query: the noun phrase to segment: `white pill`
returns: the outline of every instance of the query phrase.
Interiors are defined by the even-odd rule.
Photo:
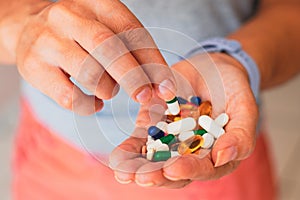
[[[180,155],[178,151],[171,151],[171,157],[181,156]]]
[[[147,150],[147,154],[146,157],[148,160],[152,160],[154,155],[155,151],[154,149],[149,149],[151,150]]]
[[[154,149],[155,150],[164,143],[161,142],[161,140],[155,140],[155,141],[147,145],[147,150]]]
[[[208,149],[208,148],[212,147],[212,146],[214,142],[214,138],[211,134],[207,133],[206,133],[202,136],[204,141],[202,148]]]
[[[156,149],[154,150],[159,151],[169,151],[169,146],[166,144],[161,144],[160,146],[156,147]]]
[[[186,140],[194,136],[194,132],[192,131],[184,131],[186,132],[181,132],[178,136],[178,140],[181,141],[181,142]]]
[[[223,113],[219,115],[215,120],[215,122],[221,126],[222,127],[223,127],[227,124],[229,120],[229,116],[225,113]]]
[[[166,102],[168,109],[168,111],[173,115],[175,115],[179,114],[180,110],[180,107],[178,102],[177,97],[173,97],[175,98],[171,100]]]
[[[158,128],[164,132],[167,132],[167,129],[168,123],[164,122],[165,121],[161,121],[157,123],[156,126]]]
[[[165,111],[165,115],[171,115],[170,111],[167,109]]]
[[[206,115],[203,115],[199,117],[198,121],[199,125],[203,128],[208,132],[212,134],[215,138],[218,138],[225,133],[224,129],[211,118],[210,117]]]
[[[187,118],[182,119],[175,122],[168,124],[167,128],[167,132],[172,134],[177,135],[182,132],[193,130],[196,126],[197,125],[195,119],[191,117],[187,117]]]

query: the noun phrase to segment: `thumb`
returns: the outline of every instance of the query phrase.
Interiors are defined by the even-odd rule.
[[[236,128],[229,130],[217,140],[212,150],[212,159],[215,164],[215,167],[218,167],[228,163],[229,162],[235,160],[242,160],[247,158],[253,151],[255,147],[256,138],[255,129],[253,130],[245,130],[241,128]]]

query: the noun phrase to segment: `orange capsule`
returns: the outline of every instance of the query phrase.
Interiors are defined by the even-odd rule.
[[[195,152],[199,149],[200,149],[204,142],[202,137],[200,135],[196,135],[184,141],[179,144],[178,149],[179,154],[183,155],[187,154],[191,154]]]
[[[173,121],[175,122],[181,120],[181,117],[175,117]]]
[[[141,151],[142,157],[146,157],[147,151],[147,146],[145,145],[143,145],[141,149]]]
[[[210,101],[206,101],[202,103],[201,104],[198,108],[198,109],[200,113],[200,115],[207,115],[211,117],[212,113],[212,105]]]

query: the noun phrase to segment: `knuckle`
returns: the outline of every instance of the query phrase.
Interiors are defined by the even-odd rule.
[[[54,4],[48,8],[48,19],[56,19],[58,15],[59,16],[63,16],[66,11],[68,10],[66,6],[61,3],[56,3]]]
[[[79,79],[82,84],[90,90],[95,90],[97,86],[102,74],[97,71],[90,68],[84,68],[80,70],[78,79]]]
[[[96,28],[98,29],[94,32],[92,40],[93,45],[92,45],[94,49],[98,47],[100,45],[105,41],[113,37],[114,37],[114,36],[113,32],[112,32],[108,30],[104,30],[101,28]]]

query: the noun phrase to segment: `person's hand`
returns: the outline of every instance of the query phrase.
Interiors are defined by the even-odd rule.
[[[63,107],[74,111],[80,114],[90,114],[101,109],[103,105],[102,99],[111,99],[118,91],[120,84],[132,98],[140,103],[146,103],[150,100],[153,91],[162,98],[168,100],[174,98],[175,86],[170,71],[148,32],[143,27],[136,17],[118,0],[81,0],[77,1],[63,0],[54,3],[37,0],[24,0],[13,10],[15,15],[8,20],[1,23],[2,29],[2,34],[6,35],[8,49],[15,54],[19,71],[25,80],[50,97]],[[141,65],[151,65],[153,69],[157,67],[164,68],[161,73],[152,78],[142,70]],[[89,91],[93,95],[87,95],[70,81],[70,77],[74,78],[79,84]],[[171,90],[165,90],[166,86]]]
[[[141,148],[145,144],[147,136],[147,127],[153,125],[161,119],[164,112],[162,105],[166,104],[154,96],[154,98],[151,103],[142,107],[139,113],[135,130],[131,137],[118,146],[112,153],[110,157],[110,166],[114,170],[116,179],[123,184],[134,182],[141,186],[158,186],[172,188],[177,188],[182,187],[194,180],[206,180],[217,179],[233,171],[238,165],[240,161],[248,157],[254,149],[256,134],[256,126],[258,118],[258,109],[250,87],[246,71],[236,60],[224,54],[210,54],[210,58],[205,55],[198,55],[188,60],[182,61],[176,64],[172,68],[176,78],[178,88],[178,95],[185,97],[192,94],[200,96],[202,99],[211,101],[213,106],[213,119],[222,112],[226,112],[230,119],[225,128],[225,133],[217,140],[209,154],[203,158],[193,154],[170,158],[170,159],[164,162],[152,162],[147,160],[141,156]]]

